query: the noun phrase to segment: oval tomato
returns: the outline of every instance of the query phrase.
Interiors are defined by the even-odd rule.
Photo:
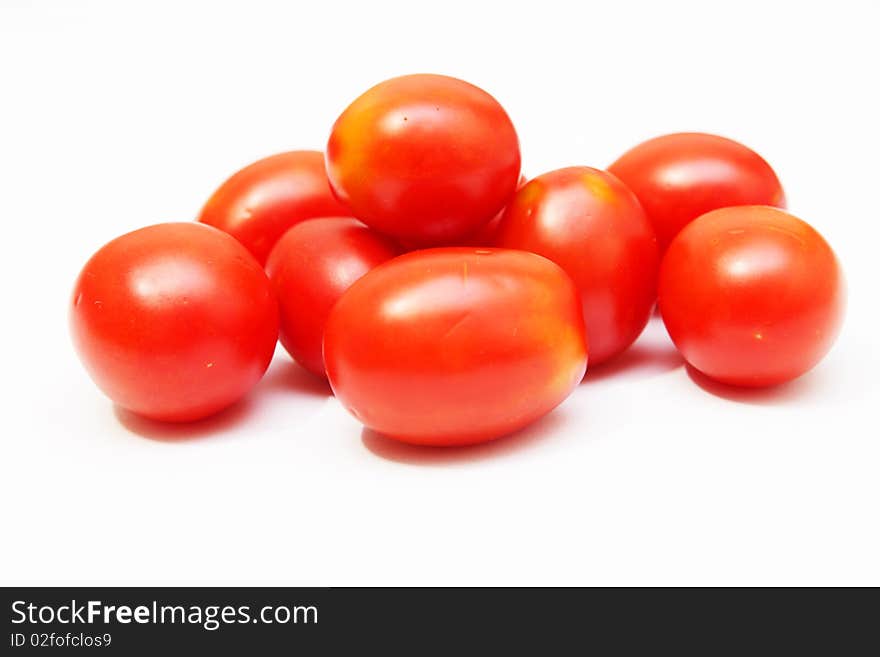
[[[379,83],[354,101],[335,122],[326,148],[327,170],[334,189],[358,219],[375,229],[408,244],[423,246],[446,244],[472,234],[501,210],[516,188],[520,167],[519,141],[509,117],[496,99],[477,87],[457,79],[438,75],[408,75]]]
[[[518,192],[508,206],[502,219],[496,242],[499,246],[526,250],[545,256],[560,265],[571,277],[579,289],[590,348],[590,363],[596,365],[608,360],[628,347],[641,333],[648,321],[656,296],[656,283],[659,258],[656,239],[639,203],[630,190],[611,174],[587,167],[571,167],[546,173],[531,180]]]
[[[330,384],[343,405],[367,426],[384,435],[417,445],[461,445],[491,440],[520,429],[553,409],[572,392],[584,375],[587,354],[579,300],[573,282],[557,265],[536,255],[517,251],[460,247],[416,251],[379,266],[357,281],[339,300],[326,323],[324,354]]]
[[[244,244],[262,265],[274,245],[287,229],[305,219],[328,216],[349,216],[349,211],[333,195],[326,175],[323,154],[317,151],[293,151],[273,155],[253,163],[234,174],[215,191],[202,210],[198,221],[218,228],[230,234]]]
[[[700,215],[722,207],[749,205],[785,206],[784,192],[774,171],[758,154],[738,142],[715,135],[699,133],[677,133],[651,139],[633,147],[607,169],[621,179],[638,197],[655,230],[662,252],[682,228]]]
[[[270,282],[260,266],[242,245],[222,231],[196,223],[170,223],[151,226],[124,235],[106,244],[86,263],[75,284],[70,315],[73,341],[83,363],[98,386],[121,407],[150,418],[167,421],[187,421],[202,418],[227,407],[248,392],[262,377],[273,355],[278,332],[278,313]]]
[[[828,244],[810,225],[783,211],[763,206],[718,209],[693,221],[672,241],[661,266],[659,290],[659,309],[671,337],[687,362],[705,375],[724,383],[742,386],[766,386],[788,381],[810,370],[827,353],[836,338],[842,319],[845,296],[843,277],[836,258]]]
[[[274,286],[279,304],[281,322],[280,337],[283,346],[296,361],[318,376],[325,376],[322,349],[324,326],[332,307],[353,282],[379,264],[396,256],[399,248],[388,239],[374,232],[356,220],[348,218],[325,218],[308,220],[292,228],[278,241],[267,261],[266,270]]]

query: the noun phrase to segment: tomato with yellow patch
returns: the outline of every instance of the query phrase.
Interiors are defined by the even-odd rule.
[[[415,251],[376,267],[352,285],[335,306],[325,326],[324,357],[328,378],[337,397],[352,414],[378,433],[409,443],[439,446],[470,444],[495,439],[525,427],[560,404],[581,381],[586,367],[587,350],[578,294],[574,284],[561,268],[539,255],[513,250],[454,247]]]
[[[571,276],[579,291],[590,349],[591,364],[596,365],[609,360],[627,348],[644,329],[655,301],[659,254],[654,233],[638,201],[632,192],[612,174],[588,167],[570,167],[546,173],[531,180],[517,192],[502,217],[495,243],[499,246],[526,250],[545,256],[558,264]]]
[[[496,215],[515,192],[520,171],[520,152],[517,134],[507,113],[493,97],[481,89],[461,80],[439,75],[408,75],[379,83],[352,102],[334,123],[326,152],[328,176],[337,195],[360,221],[404,244],[420,247],[450,244],[472,235]]]

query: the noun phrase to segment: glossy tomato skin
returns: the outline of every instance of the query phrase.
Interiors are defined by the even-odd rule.
[[[578,296],[572,281],[557,265],[537,255],[518,251],[453,247],[412,252],[377,267],[354,284],[336,304],[327,322],[323,351],[330,384],[343,405],[365,425],[382,434],[408,443],[438,446],[464,445],[492,440],[518,430],[555,408],[578,385],[585,371],[587,352]]]
[[[70,313],[70,325],[75,348],[95,383],[119,406],[146,417],[164,421],[189,421],[203,418],[225,408],[246,394],[262,377],[272,357],[278,333],[278,313],[270,282],[257,262],[236,239],[212,227],[196,223],[168,223],[151,226],[124,235],[106,244],[86,263],[75,284]]]
[[[323,154],[318,151],[293,151],[277,154],[257,161],[240,170],[227,180],[215,191],[202,210],[198,220],[227,232],[237,239],[263,264],[275,243],[290,227],[305,219],[329,216],[349,216],[349,212],[333,195],[326,175]]]
[[[409,75],[381,82],[356,99],[334,123],[325,154],[330,181],[339,198],[350,208],[353,215],[371,227],[404,243],[422,246],[450,244],[474,233],[500,211],[515,191],[520,171],[520,153],[517,135],[508,115],[495,99],[479,88],[458,79],[437,75]]]
[[[636,197],[612,174],[588,167],[569,167],[544,174],[533,179],[520,189],[505,211],[496,241],[497,246],[527,250],[545,256],[560,265],[571,277],[579,289],[590,348],[590,363],[594,366],[606,361],[623,351],[637,338],[647,323],[655,300],[659,255],[655,236]]]
[[[761,156],[738,142],[716,135],[700,133],[675,133],[644,141],[623,155],[607,169],[622,180],[638,197],[656,232],[662,251],[682,228],[697,217],[717,208],[746,205],[770,205],[784,208],[786,203],[783,189],[774,171]]]
[[[396,256],[400,248],[387,238],[373,231],[358,221],[350,218],[323,218],[304,221],[290,229],[278,242],[270,255],[266,265],[266,270],[273,284],[279,304],[281,322],[280,339],[287,352],[299,363],[317,376],[325,377],[322,349],[323,333],[327,318],[334,304],[354,282],[374,267]]]
[[[659,287],[659,307],[668,332],[687,362],[705,375],[720,382],[738,386],[759,387],[782,383],[800,376],[819,362],[832,346],[841,325],[845,302],[845,284],[836,256],[824,239],[810,225],[779,209],[762,205],[720,209],[702,216],[683,229],[669,247],[662,264]]]

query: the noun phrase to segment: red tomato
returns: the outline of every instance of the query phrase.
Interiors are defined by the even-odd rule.
[[[697,133],[682,133],[661,136],[639,144],[626,153],[609,167],[609,171],[619,177],[639,198],[657,235],[662,251],[683,227],[702,214],[723,207],[746,205],[768,205],[785,207],[785,196],[777,176],[768,164],[756,153],[740,143],[716,135]]]
[[[305,221],[290,229],[275,246],[267,261],[266,270],[275,288],[279,303],[281,322],[280,339],[288,353],[304,367],[319,376],[325,376],[322,348],[324,325],[334,304],[355,281],[377,265],[396,256],[399,248],[389,240],[371,230],[356,220],[348,218],[324,218]]]
[[[353,415],[375,431],[408,443],[440,446],[469,444],[491,440],[520,429],[553,409],[570,394],[584,375],[587,354],[578,296],[572,281],[559,267],[544,258],[525,252],[461,247],[415,251],[378,266],[354,284],[336,304],[327,322],[323,347],[327,373],[334,392]]]
[[[323,156],[319,151],[293,151],[278,154],[258,161],[237,172],[220,186],[202,209],[199,221],[216,227],[232,235],[248,248],[260,264],[264,263],[273,246],[288,228],[305,219],[327,216],[349,216],[349,211],[332,194],[326,174]]]
[[[587,167],[571,167],[546,173],[531,180],[517,193],[505,211],[496,242],[499,246],[526,250],[545,256],[558,264],[572,277],[580,292],[589,344],[591,365],[602,363],[626,349],[641,333],[648,321],[655,299],[659,258],[656,239],[639,203],[630,190],[611,174]]]
[[[664,258],[660,273],[659,300],[661,314],[671,337],[687,362],[704,374],[724,383],[742,386],[765,386],[785,382],[807,372],[829,351],[840,328],[845,300],[844,280],[834,253],[824,239],[808,224],[783,211],[765,206],[725,208],[708,213],[687,226],[673,241]]]
[[[335,122],[327,147],[327,170],[335,192],[366,225],[406,243],[422,246],[447,244],[473,233],[500,211],[516,189],[520,166],[520,154],[517,135],[509,118],[498,102],[483,90],[457,79],[438,75],[408,75],[380,83],[355,100]]]
[[[118,405],[146,417],[167,421],[187,421],[202,418],[227,407],[248,392],[260,379],[272,358],[278,333],[278,312],[269,280],[257,262],[238,241],[216,229],[196,223],[170,223],[151,226],[124,235],[106,244],[86,263],[76,283],[72,297],[71,326],[73,340],[80,357],[96,384]]]

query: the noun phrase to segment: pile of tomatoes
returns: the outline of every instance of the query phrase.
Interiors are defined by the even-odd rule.
[[[514,432],[552,410],[576,388],[587,369],[615,358],[640,336],[656,303],[672,340],[690,366],[721,383],[762,387],[789,381],[813,367],[829,350],[842,323],[844,280],[834,252],[812,226],[784,211],[785,198],[777,175],[759,155],[737,142],[707,134],[670,134],[639,144],[604,170],[577,165],[522,179],[518,137],[509,116],[492,95],[459,79],[435,75],[411,75],[385,81],[362,94],[335,120],[325,153],[292,151],[261,160],[232,175],[208,200],[197,222],[158,224],[123,235],[101,248],[83,267],[72,297],[71,326],[76,349],[95,382],[117,405],[162,421],[192,421],[220,411],[245,395],[266,372],[278,339],[296,362],[329,382],[340,402],[365,425],[391,438],[423,445],[460,445],[490,440]]]

